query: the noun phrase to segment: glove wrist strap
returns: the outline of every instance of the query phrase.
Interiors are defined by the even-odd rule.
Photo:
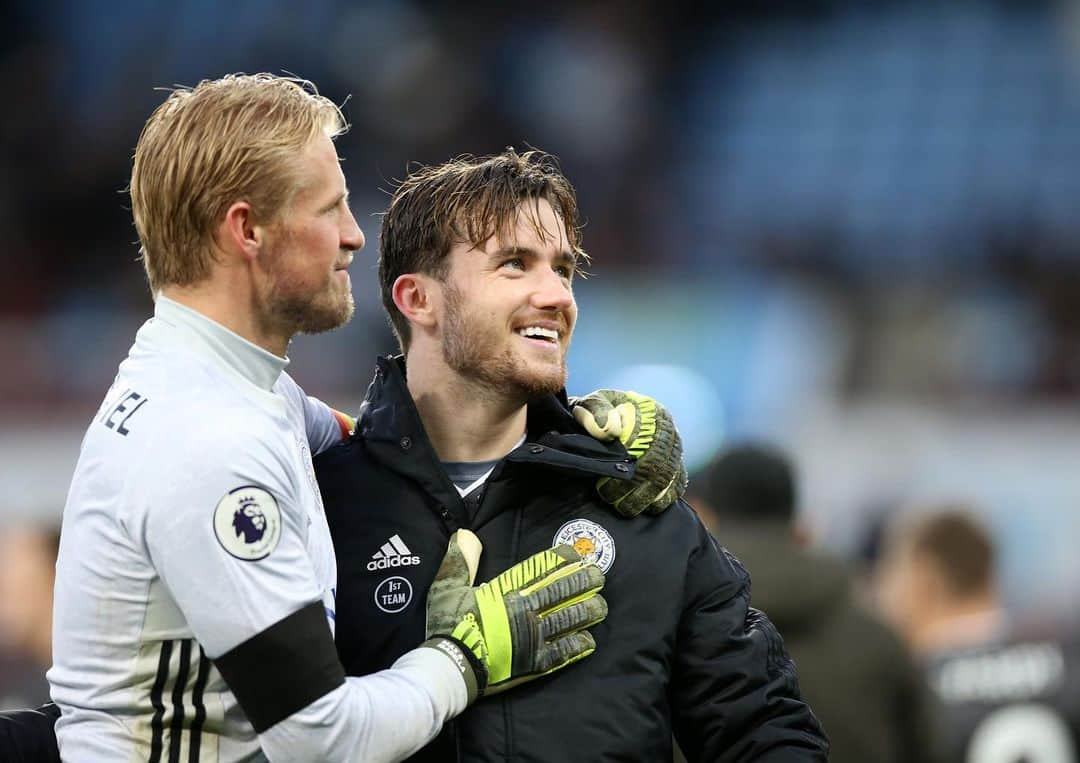
[[[483,694],[487,684],[488,674],[486,668],[476,655],[460,641],[451,637],[443,635],[437,635],[426,640],[419,646],[435,649],[450,658],[459,670],[466,685],[468,700],[470,705]]]

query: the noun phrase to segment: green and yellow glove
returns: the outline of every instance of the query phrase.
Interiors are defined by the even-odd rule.
[[[634,517],[642,513],[659,514],[683,496],[689,481],[682,457],[682,443],[672,417],[665,407],[652,398],[631,391],[599,390],[584,397],[570,399],[573,415],[591,436],[602,441],[618,438],[629,454],[638,460],[634,478],[627,482],[603,477],[597,483],[598,494],[622,516]]]
[[[464,651],[472,670],[467,672],[458,660],[469,689],[470,704],[477,696],[496,693],[562,668],[588,656],[595,650],[595,640],[586,630],[607,616],[607,604],[598,593],[604,585],[604,575],[595,564],[585,562],[571,547],[563,545],[533,555],[484,584],[472,587],[482,546],[478,538],[469,530],[459,530],[451,537],[448,552],[428,593],[426,622],[427,640],[424,645],[438,648],[456,658],[455,651]]]

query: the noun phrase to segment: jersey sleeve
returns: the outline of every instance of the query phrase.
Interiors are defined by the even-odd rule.
[[[158,574],[197,639],[220,672],[260,738],[264,750],[272,760],[397,760],[398,751],[419,748],[436,734],[444,722],[464,709],[468,693],[458,667],[446,656],[429,649],[381,675],[345,680],[324,611],[319,581],[305,543],[308,521],[302,513],[289,465],[265,443],[273,440],[249,428],[214,441],[171,443],[170,452],[183,455],[158,469],[148,464],[137,484],[143,493],[136,529]],[[369,759],[356,750],[373,750]],[[215,431],[230,431],[227,423]]]
[[[215,658],[322,596],[306,546],[306,522],[297,504],[296,487],[286,477],[292,470],[281,454],[275,454],[249,422],[223,422],[211,436],[169,443],[168,453],[149,454],[136,481],[131,486],[131,503],[142,504],[134,514],[132,532],[144,545],[152,564],[209,657]]]
[[[684,607],[677,637],[672,703],[676,738],[688,761],[827,761],[828,745],[820,725],[802,698],[797,683],[795,668],[784,649],[779,633],[765,615],[750,606],[750,577],[738,561],[716,544],[699,522],[699,538],[687,568]]]
[[[460,676],[446,670],[447,657],[436,649],[417,648],[400,657],[391,668],[363,677],[348,677],[345,685],[316,701],[291,717],[260,734],[260,744],[270,760],[306,761],[366,761],[372,763],[402,760],[417,751],[435,737],[447,721],[464,710],[467,701]]]
[[[347,414],[332,408],[322,401],[306,394],[291,377],[283,373],[279,382],[282,393],[296,405],[302,413],[309,446],[313,456],[336,444],[349,436],[355,426],[355,420]]]

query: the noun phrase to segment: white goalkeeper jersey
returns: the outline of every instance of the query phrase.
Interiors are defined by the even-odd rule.
[[[342,430],[330,407],[306,395],[284,371],[287,363],[192,310],[159,296],[154,317],[145,323],[86,434],[65,507],[55,589],[54,664],[47,676],[63,717],[55,724],[64,761],[398,760],[420,747],[466,705],[466,689],[458,666],[435,649],[414,649],[387,671],[339,683],[301,708],[287,704],[304,693],[306,654],[297,648],[299,685],[286,692],[248,692],[243,711],[214,663],[235,654],[245,676],[287,670],[285,665],[259,664],[260,645],[294,637],[291,615],[320,606],[332,631],[337,565],[310,457],[342,439]],[[336,655],[310,655],[316,665],[337,664]],[[257,732],[256,712],[274,723]]]

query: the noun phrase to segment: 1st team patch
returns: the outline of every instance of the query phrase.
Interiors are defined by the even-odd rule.
[[[400,576],[392,576],[382,581],[375,590],[374,597],[377,607],[384,612],[392,614],[400,612],[408,606],[412,599],[413,591],[411,583],[405,578]]]
[[[265,489],[251,485],[233,489],[215,507],[213,523],[216,536],[221,546],[231,555],[244,561],[258,561],[269,555],[277,546],[281,533],[281,513],[275,498]]]
[[[569,545],[587,561],[593,562],[606,574],[615,560],[615,543],[610,533],[598,523],[585,519],[575,519],[564,524],[560,527],[553,540],[553,546],[564,544]]]

